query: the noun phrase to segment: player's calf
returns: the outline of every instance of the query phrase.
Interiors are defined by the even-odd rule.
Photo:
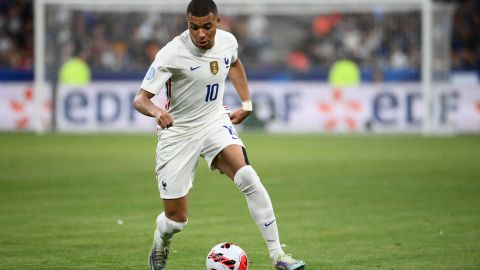
[[[255,171],[249,164],[239,169],[236,173],[234,179],[235,184],[237,185],[241,192],[243,192],[247,201],[248,207],[252,217],[257,225],[266,243],[271,258],[284,253],[281,247],[274,212],[270,198],[266,190]]]

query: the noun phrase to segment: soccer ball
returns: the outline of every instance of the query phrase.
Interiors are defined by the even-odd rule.
[[[246,254],[243,249],[236,245],[232,243],[222,243],[213,247],[208,254],[206,261],[206,270],[248,270],[248,260]]]

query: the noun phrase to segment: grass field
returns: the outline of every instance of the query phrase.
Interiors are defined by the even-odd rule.
[[[453,138],[427,138],[412,136],[336,136],[243,134],[250,159],[270,193],[275,208],[282,241],[287,245],[285,250],[306,261],[309,269],[480,269],[480,136],[464,136]],[[152,135],[57,135],[0,134],[0,269],[147,269],[147,259],[156,216],[162,209],[154,177],[154,151],[156,138]],[[203,161],[199,164],[196,181],[190,197],[190,220],[186,229],[174,239],[168,270],[203,270],[207,253],[212,246],[223,241],[235,242],[245,249],[251,262],[250,270],[271,270],[265,245],[249,214],[243,197],[226,177],[209,172]]]

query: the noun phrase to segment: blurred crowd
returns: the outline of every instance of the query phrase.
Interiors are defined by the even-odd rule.
[[[467,1],[460,1],[463,3],[457,7],[454,18],[452,38],[452,64],[455,69],[480,69],[480,1],[476,0],[469,0]]]
[[[17,0],[13,1],[9,0],[0,0],[0,69],[27,70],[31,70],[33,65],[33,40],[34,36],[33,31],[33,9],[31,0]]]
[[[420,65],[420,12],[404,12],[400,13],[350,14],[337,14],[313,16],[289,16],[256,14],[232,16],[221,16],[221,28],[231,32],[237,37],[239,44],[239,53],[244,64],[249,72],[261,73],[266,71],[270,74],[309,73],[320,73],[328,69],[338,59],[349,59],[358,64],[359,68],[374,71],[381,79],[382,69],[418,69]],[[155,13],[100,13],[76,11],[71,14],[50,16],[50,25],[57,26],[53,31],[57,36],[50,36],[49,40],[61,41],[47,46],[51,53],[46,57],[53,60],[59,59],[63,62],[73,55],[82,57],[94,71],[104,71],[119,72],[145,70],[153,60],[157,51],[174,37],[186,29],[185,16],[181,14]]]
[[[420,66],[421,34],[421,20],[420,13],[415,11],[395,13],[377,11],[373,13],[349,14],[324,14],[316,16],[288,16],[255,14],[234,16],[222,16],[221,28],[231,31],[238,39],[241,59],[250,72],[304,73],[326,70],[338,59],[349,59],[355,62],[361,70],[371,70],[376,79],[382,80],[382,72],[389,69],[398,70],[418,70]],[[47,14],[49,29],[47,36],[47,60],[50,65],[66,61],[69,57],[76,56],[83,58],[94,72],[115,72],[144,71],[150,64],[158,50],[174,37],[187,28],[184,15],[163,13],[109,12],[89,12],[83,11],[63,12],[53,11]],[[31,0],[1,0],[0,5],[0,69],[28,70],[32,69],[33,57],[33,20]],[[453,18],[451,47],[452,65],[453,69],[480,69],[480,1],[467,0],[461,2],[457,7]]]
[[[130,71],[145,70],[153,60],[158,50],[162,47],[172,38],[180,33],[185,26],[184,18],[174,14],[138,13],[111,13],[75,11],[71,13],[62,11],[54,12],[52,16],[48,16],[47,24],[51,25],[54,30],[47,37],[47,63],[51,64],[55,61],[65,62],[69,57],[74,56],[83,58],[93,71],[126,72]]]

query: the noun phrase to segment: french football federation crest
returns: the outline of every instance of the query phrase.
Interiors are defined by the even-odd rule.
[[[219,66],[218,61],[213,61],[211,62],[210,63],[210,69],[212,74],[215,75],[217,74],[219,70]]]

